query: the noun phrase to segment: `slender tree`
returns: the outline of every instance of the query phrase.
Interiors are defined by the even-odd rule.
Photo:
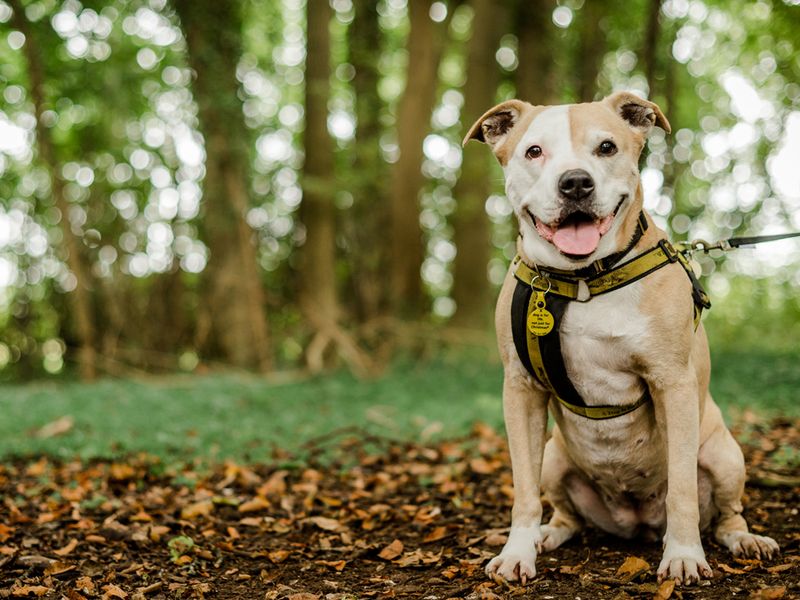
[[[204,183],[204,211],[202,228],[211,253],[206,273],[205,298],[211,320],[211,339],[218,343],[223,359],[237,366],[267,370],[270,366],[270,349],[263,289],[254,233],[245,220],[250,202],[248,174],[249,156],[247,141],[250,137],[244,123],[235,68],[241,56],[241,33],[242,23],[239,3],[210,0],[175,0],[174,5],[181,21],[187,42],[189,63],[194,72],[193,91],[199,110],[199,126],[205,140],[206,172]]]
[[[487,268],[491,243],[489,222],[485,210],[485,202],[491,190],[490,162],[485,152],[471,144],[464,147],[461,172],[453,192],[456,206],[452,221],[457,252],[453,266],[454,285],[452,295],[457,307],[453,322],[462,325],[484,326],[490,315],[490,288],[487,276]],[[495,55],[503,29],[505,13],[502,4],[496,0],[474,0],[473,33],[468,45],[467,62],[467,78],[464,92],[463,125],[467,127],[494,103],[500,74]]]
[[[518,63],[514,79],[517,97],[533,104],[550,104],[558,101],[556,74],[554,64],[553,47],[555,43],[552,13],[556,3],[552,0],[543,0],[539,2],[532,2],[528,0],[517,0],[513,22],[514,29],[518,40]]]
[[[40,29],[26,19],[23,6],[19,0],[9,0],[12,9],[14,26],[25,35],[24,56],[26,60],[31,99],[33,104],[36,121],[36,140],[40,159],[48,174],[51,192],[61,216],[59,223],[62,231],[62,251],[67,265],[75,279],[75,288],[67,294],[74,333],[79,344],[78,359],[80,375],[84,379],[90,380],[96,377],[96,329],[91,297],[92,278],[91,271],[84,254],[82,240],[72,227],[70,220],[70,205],[65,195],[65,183],[61,176],[56,150],[51,131],[44,123],[43,114],[50,104],[45,91],[45,81],[56,74],[46,74],[42,58],[43,42]]]
[[[422,143],[430,131],[430,119],[435,104],[439,65],[445,44],[447,20],[438,24],[430,18],[431,1],[427,0],[410,0],[408,5],[410,28],[406,45],[408,56],[407,81],[397,112],[397,136],[400,156],[393,169],[390,203],[391,217],[390,237],[391,257],[391,293],[395,314],[416,317],[421,313],[424,305],[420,273],[424,256],[424,246],[419,218],[420,210],[419,197],[425,183],[421,168],[424,157]]]
[[[382,37],[378,19],[378,0],[355,0],[354,5],[354,18],[348,30],[347,38],[350,64],[354,67],[353,88],[355,99],[356,127],[350,190],[354,198],[353,206],[346,222],[349,245],[350,283],[354,292],[357,316],[363,321],[369,321],[385,310],[389,294],[386,273],[388,254],[384,239],[389,220],[387,199],[386,164],[382,158],[380,144],[382,129],[380,118],[384,105],[378,93],[378,85],[380,80],[379,59]]]
[[[606,51],[607,43],[602,21],[609,9],[606,3],[589,0],[577,13],[577,22],[579,40],[575,60],[574,72],[577,78],[576,83],[577,101],[593,101],[598,91],[597,81],[602,65],[602,61]]]
[[[641,52],[644,73],[649,89],[649,95],[652,99],[656,92],[656,70],[657,64],[656,60],[661,23],[659,17],[662,0],[649,0],[647,6],[647,24]]]

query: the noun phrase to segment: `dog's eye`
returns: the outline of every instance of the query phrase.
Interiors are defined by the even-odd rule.
[[[541,157],[543,152],[541,147],[537,145],[532,145],[526,152],[526,157],[529,159],[535,159]]]
[[[605,140],[598,146],[597,151],[598,154],[604,156],[611,156],[617,152],[617,146],[613,142],[609,140]]]

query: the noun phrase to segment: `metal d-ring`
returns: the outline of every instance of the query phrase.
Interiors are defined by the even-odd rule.
[[[531,289],[535,290],[534,284],[537,279],[544,279],[548,285],[547,290],[543,292],[545,295],[551,291],[552,287],[551,281],[546,277],[536,274],[531,280],[530,285]]]

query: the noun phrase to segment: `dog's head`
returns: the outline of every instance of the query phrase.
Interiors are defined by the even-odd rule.
[[[670,132],[670,125],[657,105],[627,92],[619,92],[598,102],[557,106],[534,106],[519,100],[506,101],[489,110],[473,125],[464,140],[476,139],[489,145],[504,169],[507,195],[519,219],[525,254],[540,264],[563,269],[577,269],[624,248],[631,236],[642,202],[638,163],[647,135],[655,125]]]

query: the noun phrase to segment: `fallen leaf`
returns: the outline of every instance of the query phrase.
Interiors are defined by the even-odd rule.
[[[440,540],[447,536],[447,526],[437,526],[431,531],[426,534],[423,538],[423,542],[428,543]]]
[[[66,556],[72,552],[76,548],[78,544],[78,539],[74,538],[69,541],[67,545],[57,550],[54,550],[53,553],[59,556]]]
[[[209,499],[196,502],[183,508],[181,512],[181,518],[187,520],[193,520],[199,517],[207,517],[214,511],[214,504],[212,500]]]
[[[289,556],[291,552],[284,550],[277,550],[268,553],[267,555],[270,561],[274,564],[278,564],[286,560]]]
[[[505,544],[508,538],[506,534],[499,533],[495,533],[488,534],[485,540],[485,543],[490,546],[501,546]]]
[[[404,544],[399,539],[395,539],[388,545],[382,549],[378,556],[385,560],[392,560],[396,558],[402,554],[404,548]]]
[[[340,531],[346,528],[338,521],[334,519],[320,516],[307,518],[307,520],[315,525],[321,529],[328,531]]]
[[[24,597],[32,594],[37,597],[41,597],[53,591],[50,587],[39,585],[24,585],[22,586],[12,587],[11,592],[12,596],[19,597]]]
[[[251,500],[241,503],[238,508],[238,512],[243,513],[254,512],[267,509],[271,507],[270,502],[265,498],[261,496],[256,496]]]
[[[616,572],[616,576],[626,583],[631,581],[650,568],[650,564],[638,557],[633,556],[629,556],[619,568]]]
[[[104,600],[111,598],[119,598],[124,599],[128,597],[128,593],[123,590],[117,586],[113,584],[108,584],[102,587],[104,592],[103,597]]]
[[[777,573],[792,569],[795,565],[792,563],[784,563],[786,564],[774,565],[776,566],[767,567],[767,571],[771,573]]]
[[[14,532],[15,528],[6,525],[0,522],[0,543],[7,541],[10,537],[13,532]]]
[[[109,475],[112,480],[123,481],[133,479],[135,475],[135,471],[133,467],[127,464],[121,463],[112,463],[109,468]]]
[[[93,581],[89,576],[83,576],[78,578],[75,582],[75,586],[78,590],[88,593],[86,594],[94,595],[96,592],[96,587]]]
[[[579,564],[577,565],[563,565],[559,566],[558,572],[564,574],[575,575],[581,572],[583,568],[584,564]]]
[[[321,560],[317,560],[316,564],[329,567],[334,569],[335,571],[340,572],[345,568],[346,564],[346,560],[333,561]]]
[[[33,436],[42,439],[46,439],[65,434],[73,428],[74,424],[74,418],[68,415],[59,418],[49,423],[34,431]]]
[[[675,579],[669,578],[660,584],[656,593],[652,600],[668,600],[672,595],[674,591],[676,583]]]
[[[726,573],[733,574],[743,574],[747,572],[745,570],[731,567],[729,565],[720,562],[718,565],[719,569]]]
[[[314,594],[306,592],[301,592],[299,593],[295,593],[287,596],[287,600],[319,600],[321,596]]]
[[[784,597],[786,593],[786,586],[777,586],[775,587],[764,588],[753,592],[749,595],[750,600],[778,600]]]

